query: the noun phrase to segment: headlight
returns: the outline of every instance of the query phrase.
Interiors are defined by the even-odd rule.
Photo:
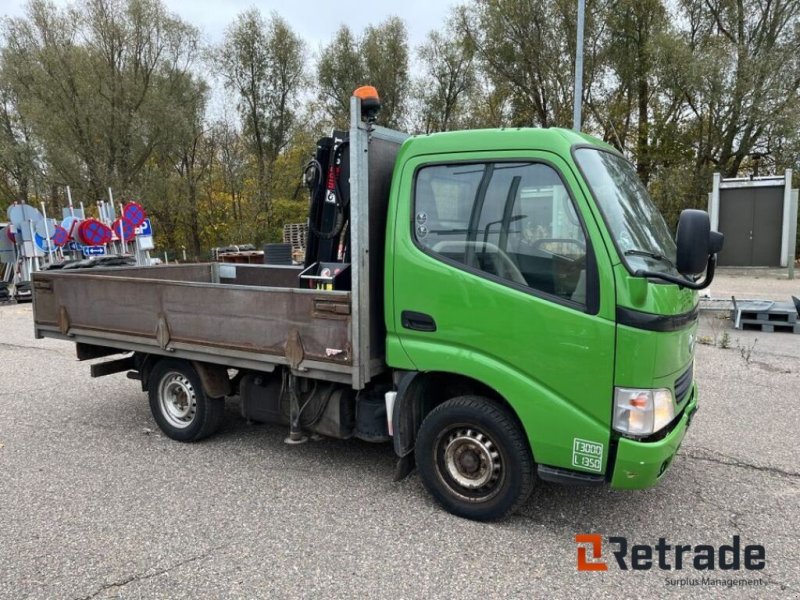
[[[641,389],[615,388],[613,428],[619,432],[636,436],[646,436],[654,433],[662,429],[672,421],[675,415],[675,404],[672,392],[667,389]]]

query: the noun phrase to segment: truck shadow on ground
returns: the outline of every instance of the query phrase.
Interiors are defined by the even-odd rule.
[[[159,431],[150,413],[145,395],[137,391],[138,402],[120,402],[113,427],[118,435],[128,437],[131,444],[140,445],[143,432],[153,441],[151,448],[186,460],[211,461],[222,468],[235,466],[255,477],[266,467],[275,470],[300,473],[315,477],[318,485],[325,485],[327,478],[338,478],[357,488],[353,492],[367,498],[376,492],[404,496],[402,501],[439,510],[424,488],[415,471],[399,482],[393,481],[396,459],[391,442],[374,444],[357,439],[341,440],[323,438],[298,445],[288,445],[284,441],[288,433],[288,426],[247,422],[241,415],[238,398],[227,400],[224,422],[219,432],[206,440],[190,444],[172,441]],[[685,515],[687,503],[696,499],[701,492],[710,505],[726,508],[735,502],[726,487],[720,489],[704,487],[702,483],[708,472],[707,464],[686,458],[687,449],[682,449],[672,467],[656,487],[644,490],[613,491],[606,485],[591,487],[562,486],[537,480],[531,497],[507,523],[524,522],[552,527],[565,527],[575,531],[613,530],[621,523],[666,523]],[[93,411],[77,418],[90,430],[103,429],[96,435],[108,436],[109,421]]]
[[[173,441],[160,432],[151,416],[146,396],[139,391],[116,405],[114,418],[99,417],[94,402],[83,404],[79,411],[70,410],[69,422],[80,425],[82,436],[107,440],[104,450],[153,461],[156,466],[177,461],[189,468],[199,468],[209,480],[216,481],[214,471],[225,472],[236,481],[244,481],[256,487],[280,474],[296,476],[285,478],[299,495],[325,493],[343,494],[365,505],[391,505],[410,515],[423,516],[439,526],[472,528],[470,522],[448,514],[438,506],[425,489],[415,471],[398,483],[393,480],[396,458],[390,442],[375,444],[356,439],[342,440],[323,438],[297,446],[284,443],[289,428],[283,425],[248,423],[241,415],[237,399],[227,401],[223,426],[217,434],[200,442],[188,444]],[[711,465],[717,472],[718,485],[708,486],[709,464],[686,457],[688,450],[682,449],[670,470],[657,486],[648,490],[616,491],[605,485],[587,488],[563,486],[537,481],[531,497],[516,513],[502,521],[485,526],[513,531],[543,531],[571,541],[576,533],[621,533],[658,538],[668,531],[685,531],[688,537],[696,529],[717,527],[725,531],[737,527],[737,491],[739,484],[727,478],[729,467]],[[72,437],[69,426],[58,425],[63,434]],[[761,480],[752,479],[747,486],[760,486]]]
[[[288,430],[284,425],[249,423],[240,416],[238,402],[228,402],[225,422],[221,431],[205,443],[224,446],[235,446],[237,452],[260,453],[278,458],[286,469],[335,472],[354,480],[368,492],[400,493],[408,496],[408,502],[423,504],[433,510],[440,510],[425,489],[415,471],[398,483],[393,480],[396,457],[390,442],[375,444],[356,439],[342,440],[324,438],[295,446],[284,443]],[[654,525],[664,519],[664,526],[669,520],[670,508],[675,506],[675,494],[685,495],[689,481],[686,474],[670,473],[659,486],[646,490],[620,491],[612,490],[606,485],[591,487],[562,486],[537,480],[531,497],[515,514],[502,522],[508,526],[543,525],[549,529],[566,528],[573,532],[613,530],[621,523]],[[649,516],[642,514],[641,507],[647,503]],[[652,514],[659,516],[653,524]]]

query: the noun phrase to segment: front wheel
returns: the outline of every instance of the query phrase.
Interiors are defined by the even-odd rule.
[[[481,521],[500,519],[517,509],[529,496],[533,487],[533,460],[524,434],[517,422],[507,410],[490,399],[478,396],[461,396],[447,401],[433,409],[425,418],[418,433],[415,451],[416,462],[422,482],[435,499],[448,511],[458,516]]]
[[[221,424],[224,410],[224,398],[209,398],[203,389],[198,375],[190,363],[183,361],[168,359],[158,362],[149,376],[148,388],[150,407],[154,418],[160,429],[169,437],[176,440],[187,442],[200,440],[216,432]]]

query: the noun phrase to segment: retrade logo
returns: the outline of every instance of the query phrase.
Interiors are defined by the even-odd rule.
[[[619,536],[608,536],[607,541],[611,549],[608,559],[613,559],[620,570],[672,570],[693,569],[699,571],[714,570],[733,571],[744,570],[753,571],[764,570],[766,563],[766,554],[764,545],[756,544],[742,546],[739,535],[734,535],[730,543],[717,546],[702,544],[696,545],[667,543],[666,538],[659,538],[656,544],[629,544],[628,538]],[[577,571],[607,571],[609,567],[603,552],[603,537],[598,534],[576,534],[575,539],[577,546]]]
[[[604,561],[600,560],[602,556],[602,537],[597,534],[576,534],[575,540],[578,545],[577,554],[577,565],[578,571],[605,571],[608,569],[607,565]],[[587,554],[590,549],[591,561]]]

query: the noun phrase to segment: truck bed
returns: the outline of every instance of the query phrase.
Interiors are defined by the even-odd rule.
[[[306,290],[296,288],[299,268],[252,265],[226,265],[208,263],[146,267],[127,267],[65,271],[44,271],[33,275],[35,337],[50,337],[103,347],[190,359],[237,368],[271,371],[278,365],[288,365],[304,376],[346,383],[353,381],[353,356],[351,340],[351,292]]]
[[[385,370],[385,332],[383,308],[383,269],[386,220],[394,163],[406,134],[371,124],[361,119],[359,99],[352,97],[349,138],[351,262],[352,292],[298,289],[299,268],[277,266],[210,263],[40,272],[33,275],[34,320],[35,336],[59,338],[93,346],[183,358],[238,368],[269,371],[286,364],[299,376],[346,383],[359,390]],[[109,354],[89,348],[78,357]]]

